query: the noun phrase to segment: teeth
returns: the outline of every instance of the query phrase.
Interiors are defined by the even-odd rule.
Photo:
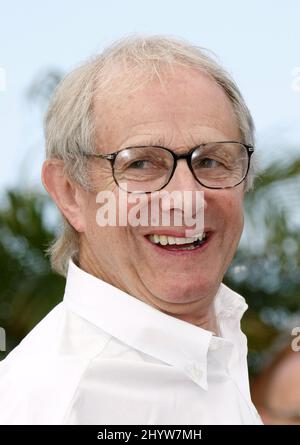
[[[159,243],[162,245],[167,245],[168,243],[168,237],[163,235],[159,235],[158,238],[159,236]]]
[[[176,238],[176,244],[180,244],[178,245],[184,244],[191,243],[197,240],[197,238]]]
[[[158,234],[150,235],[149,237],[152,242],[156,244],[167,245],[167,244],[172,245],[177,244],[175,245],[180,245],[192,243],[197,240],[199,239],[201,241],[206,235],[204,232],[201,236],[195,237],[191,237],[187,238],[183,237],[177,237],[162,235],[156,235]]]
[[[168,244],[172,245],[177,244],[177,238],[171,237],[173,236],[169,236],[167,237],[168,239]]]

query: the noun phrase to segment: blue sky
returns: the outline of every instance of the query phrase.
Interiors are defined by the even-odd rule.
[[[213,50],[238,83],[244,95],[255,120],[257,131],[257,142],[263,158],[280,155],[284,146],[295,145],[300,153],[300,92],[292,88],[293,81],[297,83],[293,70],[300,72],[300,2],[296,0],[266,0],[262,1],[214,0],[207,1],[199,0],[153,0],[149,1],[123,0],[90,0],[80,1],[72,0],[34,1],[0,0],[0,73],[4,71],[6,75],[6,87],[4,91],[0,81],[0,129],[1,169],[0,181],[1,189],[17,184],[35,186],[40,184],[40,168],[43,158],[42,116],[26,104],[25,93],[32,81],[40,73],[50,68],[67,71],[117,38],[131,33],[164,34],[183,37],[196,44]]]

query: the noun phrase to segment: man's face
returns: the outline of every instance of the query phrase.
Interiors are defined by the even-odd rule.
[[[243,184],[230,189],[220,190],[206,189],[195,180],[187,165],[186,160],[180,160],[169,184],[165,187],[165,191],[203,191],[205,200],[204,221],[204,229],[208,236],[207,241],[199,248],[191,250],[169,250],[154,244],[148,239],[151,234],[177,234],[184,237],[183,227],[133,227],[129,225],[124,227],[99,227],[96,222],[96,213],[99,207],[95,200],[96,194],[90,194],[85,203],[86,228],[81,237],[81,247],[80,262],[82,266],[101,278],[139,298],[149,300],[155,305],[160,306],[164,303],[189,303],[204,299],[211,299],[215,294],[236,250],[243,227]],[[179,154],[202,143],[231,140],[240,141],[240,135],[231,104],[221,88],[203,74],[188,69],[176,69],[174,74],[169,78],[164,87],[157,81],[132,94],[124,93],[107,105],[96,101],[95,108],[97,135],[97,152],[109,153],[128,147],[139,145],[158,145],[166,147]],[[119,190],[113,179],[109,161],[94,158],[91,162],[93,184],[100,190],[112,190],[117,197]]]

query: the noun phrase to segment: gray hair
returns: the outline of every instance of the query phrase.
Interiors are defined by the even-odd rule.
[[[161,36],[151,37],[129,37],[116,42],[94,58],[89,60],[66,76],[57,87],[49,106],[45,120],[46,157],[63,159],[66,173],[88,191],[90,186],[86,165],[87,157],[82,155],[83,151],[90,153],[95,151],[95,121],[93,113],[93,106],[95,97],[108,100],[113,97],[117,85],[119,90],[136,89],[156,78],[162,81],[163,75],[167,68],[172,69],[177,65],[200,71],[211,77],[224,91],[231,103],[238,122],[241,137],[244,143],[254,144],[254,125],[251,115],[237,86],[231,77],[206,49],[194,46],[183,40]],[[49,249],[52,267],[55,271],[65,276],[67,272],[69,258],[77,259],[79,251],[79,235],[62,214],[63,224],[61,233]],[[249,190],[252,186],[256,171],[256,159],[252,157],[250,168],[245,184],[245,189]],[[116,79],[117,83],[112,81]]]

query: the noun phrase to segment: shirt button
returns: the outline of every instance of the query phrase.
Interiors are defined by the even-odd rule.
[[[204,374],[202,369],[195,363],[194,363],[190,365],[189,370],[189,371],[193,378],[197,379],[201,379],[202,378]]]
[[[201,379],[203,376],[203,371],[201,369],[197,368],[193,371],[194,378],[195,376],[196,378]]]
[[[211,340],[209,347],[210,350],[213,351],[219,350],[223,348],[225,341],[218,338],[214,338],[214,336]]]

